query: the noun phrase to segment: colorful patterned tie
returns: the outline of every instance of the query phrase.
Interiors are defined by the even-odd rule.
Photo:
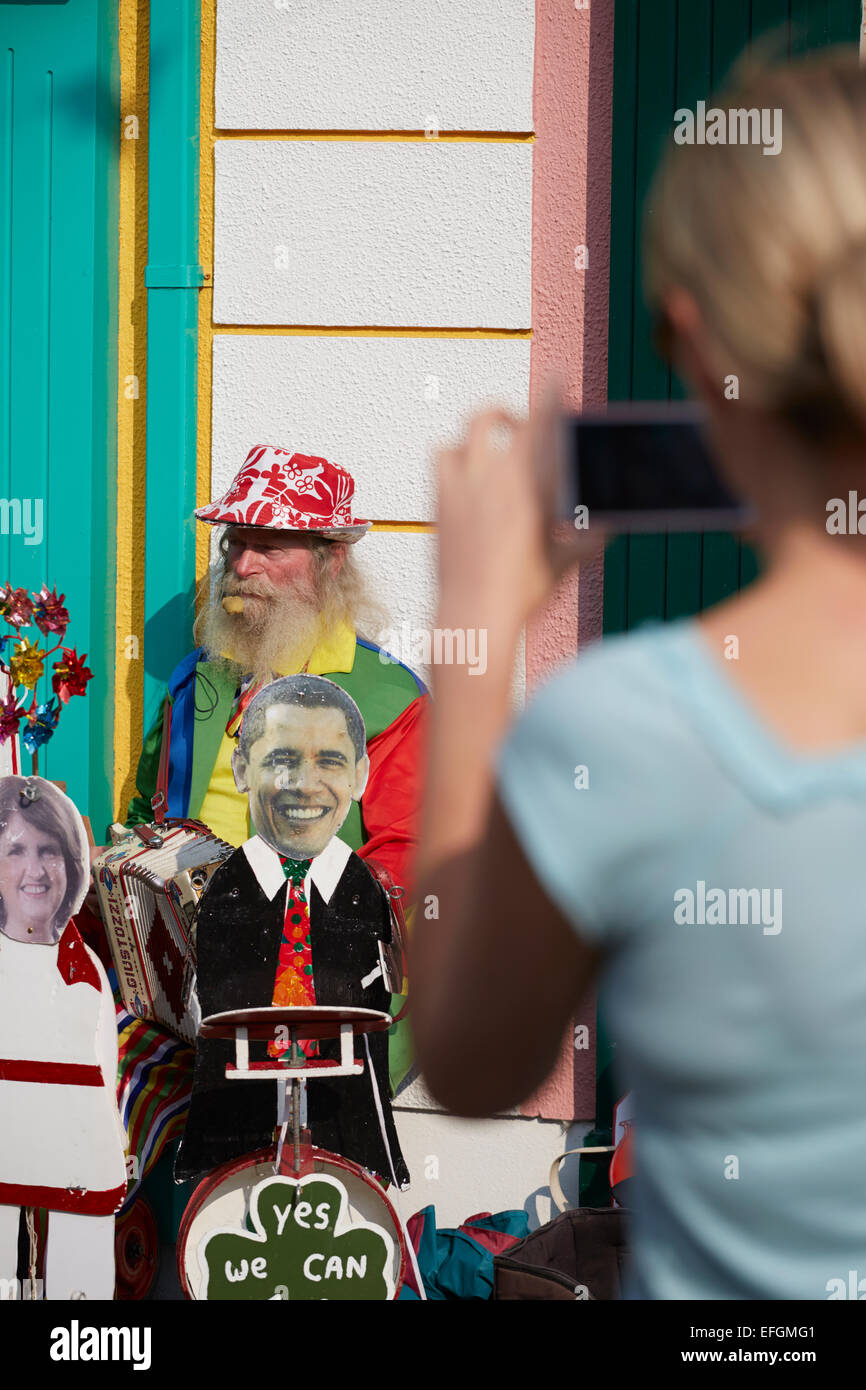
[[[298,861],[279,855],[288,885],[282,938],[279,953],[272,1004],[293,1007],[315,1005],[316,999],[313,974],[309,909],[304,890],[304,881],[312,861],[308,859]],[[270,1057],[285,1058],[291,1043],[272,1040],[266,1049]],[[303,1040],[298,1044],[307,1058],[317,1056],[317,1044],[315,1040]]]

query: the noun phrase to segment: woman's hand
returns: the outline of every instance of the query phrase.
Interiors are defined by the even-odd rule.
[[[455,631],[477,638],[476,650],[483,653],[483,664],[439,661],[431,672],[433,695],[425,780],[424,828],[418,862],[419,876],[478,842],[490,812],[493,754],[510,721],[516,647],[527,620],[547,598],[564,572],[578,561],[601,550],[604,541],[598,532],[576,531],[568,519],[557,528],[557,509],[564,458],[558,388],[552,387],[531,419],[522,422],[501,409],[484,411],[474,418],[460,447],[439,451],[439,596],[436,630]],[[506,449],[498,448],[493,431],[504,426],[511,433]]]
[[[438,451],[438,520],[440,615],[444,626],[481,623],[516,636],[531,615],[543,604],[565,571],[602,549],[603,537],[597,529],[577,531],[570,521],[557,518],[557,503],[566,464],[558,383],[546,389],[541,406],[526,420],[520,420],[503,410],[487,410],[477,415],[470,424],[465,441],[459,447]],[[503,433],[509,436],[506,447],[500,447]]]
[[[416,916],[410,966],[416,1053],[439,1098],[462,1114],[485,1114],[523,1099],[554,1065],[568,1015],[591,968],[573,933],[541,889],[494,793],[496,747],[508,727],[515,648],[521,629],[548,597],[566,570],[603,547],[600,531],[577,531],[568,517],[558,526],[557,508],[564,458],[559,390],[553,387],[527,422],[498,409],[476,415],[461,446],[439,452],[439,627],[447,629],[479,629],[484,633],[485,667],[474,669],[444,661],[434,666],[422,833],[416,865],[418,902],[437,904],[433,921]],[[525,903],[533,904],[532,958],[515,970],[525,943]],[[531,1047],[514,1026],[514,1019],[527,1007],[533,1011]],[[494,431],[510,430],[508,447],[498,449]]]

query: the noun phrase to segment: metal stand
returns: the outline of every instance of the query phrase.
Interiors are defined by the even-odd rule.
[[[357,1076],[365,1072],[364,1062],[354,1060],[354,1032],[387,1031],[392,1021],[388,1013],[345,1006],[290,1008],[264,1006],[212,1015],[200,1021],[199,1036],[233,1038],[235,1045],[235,1062],[226,1064],[225,1075],[228,1080],[276,1080],[278,1095],[277,1120],[278,1132],[275,1171],[298,1178],[313,1170],[313,1146],[306,1124],[306,1081],[317,1076],[328,1077]],[[286,1059],[250,1062],[249,1040],[272,1041],[275,1037],[275,1028],[289,1030],[290,1045]],[[306,1058],[298,1038],[334,1037],[340,1037],[340,1060]],[[284,1147],[291,1125],[292,1161],[290,1166]]]
[[[278,1080],[279,1099],[278,1104],[278,1122],[280,1129],[275,1162],[275,1172],[281,1171],[281,1163],[284,1144],[291,1127],[294,1173],[298,1175],[302,1172],[302,1138],[306,1133],[303,1126],[304,1119],[305,1079],[301,1074],[307,1070],[305,1057],[300,1047],[296,1029],[290,1029],[289,1066],[292,1070],[284,1069]],[[236,1058],[240,1062],[240,1047]],[[309,1148],[309,1135],[305,1137]]]

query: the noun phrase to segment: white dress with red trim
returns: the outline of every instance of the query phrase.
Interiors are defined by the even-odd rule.
[[[108,1215],[117,1210],[126,1192],[125,1137],[116,1102],[117,1037],[113,999],[104,969],[70,921],[56,945],[24,943],[0,934],[0,1204],[37,1207],[87,1215]]]

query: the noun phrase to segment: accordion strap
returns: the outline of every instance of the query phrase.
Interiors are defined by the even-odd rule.
[[[365,857],[363,861],[379,883],[389,902],[395,963],[400,972],[401,979],[406,978],[407,970],[407,957],[408,933],[402,904],[405,888],[395,884],[392,874],[383,862],[372,857]],[[392,1017],[394,1022],[400,1021],[408,1012],[408,998],[399,1012]]]
[[[151,801],[155,822],[161,826],[166,816],[167,802],[168,769],[169,759],[171,722],[171,701],[170,696],[166,696],[163,717],[163,727],[159,762],[158,767],[156,789]]]

